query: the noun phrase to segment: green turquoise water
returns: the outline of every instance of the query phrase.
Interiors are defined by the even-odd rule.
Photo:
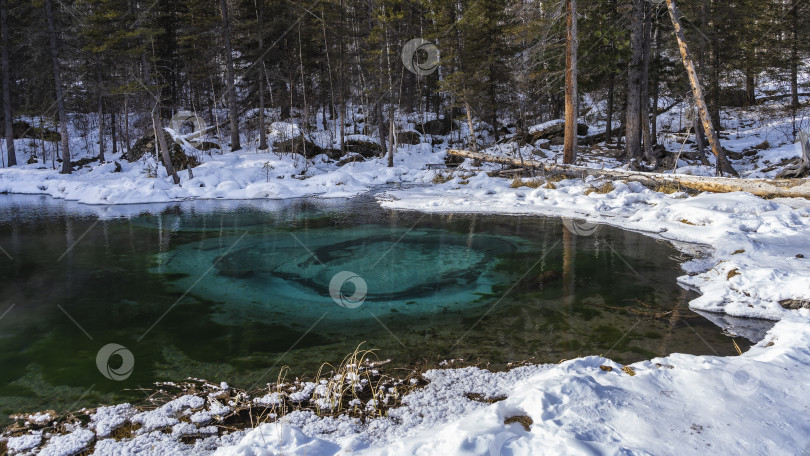
[[[593,236],[572,236],[556,218],[462,215],[431,215],[383,210],[369,197],[336,201],[302,199],[279,202],[206,202],[96,209],[38,197],[0,195],[0,386],[0,414],[49,409],[66,410],[145,398],[138,388],[194,377],[250,388],[276,380],[283,365],[295,376],[314,375],[322,362],[338,363],[359,344],[373,349],[394,368],[435,365],[443,359],[461,358],[498,368],[515,361],[550,362],[601,353],[622,363],[673,353],[734,354],[733,343],[720,328],[686,308],[691,295],[675,284],[680,272],[672,246],[635,233],[600,226]],[[124,380],[106,377],[96,362],[99,349],[113,342],[131,352],[135,364]],[[113,355],[107,365],[116,371],[123,359]]]

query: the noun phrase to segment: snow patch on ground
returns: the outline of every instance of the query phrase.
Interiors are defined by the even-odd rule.
[[[802,389],[810,369],[810,312],[788,313],[759,344],[739,357],[696,356],[679,354],[623,366],[605,358],[593,356],[567,361],[555,366],[526,366],[503,374],[472,368],[427,372],[432,383],[407,397],[407,403],[387,416],[363,424],[329,418],[320,419],[311,414],[295,413],[276,423],[265,424],[247,434],[237,445],[218,449],[217,456],[295,454],[313,456],[346,454],[371,455],[526,455],[641,454],[671,455],[694,454],[798,454],[810,444],[810,420],[807,415],[810,399]],[[466,399],[464,393],[475,392],[490,397],[509,396],[490,405]]]
[[[372,186],[395,182],[423,182],[426,174],[421,171],[426,163],[442,162],[444,153],[434,153],[428,144],[401,147],[395,156],[394,167],[387,168],[387,158],[373,158],[363,162],[355,162],[339,167],[321,154],[308,162],[301,157],[271,153],[239,152],[202,156],[203,164],[193,169],[194,178],[189,179],[186,171],[179,171],[181,185],[174,185],[161,166],[151,156],[132,163],[117,159],[123,171],[114,173],[115,164],[111,162],[81,169],[67,176],[40,164],[24,164],[11,168],[0,169],[0,193],[43,194],[87,204],[100,205],[168,202],[195,199],[282,199],[308,196],[331,197],[350,197],[369,190]],[[149,177],[147,169],[157,169],[158,177]]]

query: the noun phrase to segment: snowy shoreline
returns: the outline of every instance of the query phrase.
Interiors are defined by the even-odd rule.
[[[562,180],[549,188],[513,187],[509,180],[487,177],[485,172],[463,168],[446,183],[380,192],[376,197],[383,207],[399,210],[560,216],[575,235],[588,236],[598,227],[582,221],[604,223],[658,237],[697,257],[682,264],[686,273],[678,282],[702,293],[690,306],[696,309],[736,316],[779,320],[762,341],[746,353],[735,357],[699,356],[677,354],[624,366],[595,355],[554,365],[526,366],[499,373],[473,368],[427,371],[428,385],[405,396],[402,406],[383,417],[362,422],[348,417],[319,417],[311,412],[293,412],[278,421],[228,435],[204,437],[189,445],[180,441],[184,434],[204,431],[204,425],[194,429],[182,418],[209,411],[218,404],[206,398],[181,397],[152,413],[169,424],[170,433],[144,426],[132,438],[117,440],[98,433],[88,425],[48,439],[30,434],[6,442],[9,449],[19,449],[18,454],[71,454],[95,442],[94,454],[305,454],[309,455],[366,454],[702,454],[707,450],[722,454],[798,454],[810,446],[809,398],[800,390],[810,371],[810,310],[788,311],[778,304],[785,299],[810,301],[810,260],[796,256],[810,257],[810,209],[800,201],[769,201],[746,194],[662,195],[636,184],[614,181],[609,193],[588,192],[603,181]],[[417,183],[430,183],[438,172],[415,171],[411,162],[395,176],[376,176],[380,163],[367,163],[368,170],[354,172],[335,196],[355,195],[389,179]],[[99,408],[93,422],[127,423],[137,415],[125,406]],[[93,213],[119,217],[138,206],[124,207],[107,203],[87,208]],[[489,404],[467,398],[469,393],[506,399]],[[222,198],[205,201],[226,206],[240,202]],[[284,202],[266,200],[270,207]],[[421,161],[436,159],[428,154]]]

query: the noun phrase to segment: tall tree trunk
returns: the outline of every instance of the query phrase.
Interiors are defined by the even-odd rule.
[[[379,99],[376,103],[373,109],[376,115],[378,129],[378,133],[380,138],[381,156],[386,156],[387,152],[386,131],[386,126],[384,116],[384,103],[382,99]]]
[[[113,155],[117,154],[118,147],[117,142],[118,137],[117,132],[116,119],[115,110],[112,110],[110,114],[111,124],[111,137],[112,151],[111,151]]]
[[[577,34],[577,9],[576,0],[567,0],[567,27],[566,52],[565,97],[565,123],[563,164],[573,164],[576,158],[577,150],[577,129],[578,111],[577,107],[578,103],[577,82],[577,49],[578,45]]]
[[[154,131],[161,154],[162,160],[167,171],[167,175],[171,176],[175,185],[180,184],[180,179],[175,170],[172,163],[166,139],[166,135],[163,124],[162,118],[160,114],[160,105],[158,102],[152,110],[152,119]]]
[[[105,124],[103,104],[103,95],[102,78],[100,66],[100,58],[97,54],[96,58],[97,88],[98,122],[98,132],[99,150],[98,159],[102,164],[105,160],[104,151],[105,153],[104,136],[104,128]]]
[[[631,54],[628,71],[628,84],[626,114],[626,148],[628,160],[640,160],[642,156],[641,141],[641,90],[643,57],[644,13],[644,6],[645,0],[632,0],[631,21],[630,50]]]
[[[616,79],[615,73],[610,73],[608,84],[607,106],[606,117],[605,144],[609,144],[612,139],[612,128],[614,104],[615,81]]]
[[[709,96],[708,107],[711,120],[717,135],[721,129],[720,106],[721,102],[720,73],[720,48],[719,39],[715,35],[711,42],[711,53],[712,61],[709,84]]]
[[[751,69],[747,69],[746,72],[745,86],[746,98],[746,107],[750,107],[755,105],[756,101],[755,92],[756,86],[755,77]]]
[[[388,153],[387,167],[393,167],[394,160],[393,160],[395,145],[395,123],[394,88],[391,59],[390,58],[390,45],[389,28],[383,24],[385,32],[385,46],[386,66],[388,77],[388,97],[389,101],[388,105],[389,117],[389,122]],[[387,15],[384,2],[383,5],[383,16],[387,19]]]
[[[467,97],[465,89],[464,99],[463,99],[467,116],[467,120],[469,131],[469,139],[474,152],[478,152],[478,147],[476,133],[475,134],[474,124],[472,116],[472,110]],[[451,119],[452,117],[452,108],[451,110]]]
[[[234,83],[234,71],[232,50],[231,43],[231,34],[227,0],[220,0],[220,4],[222,23],[222,29],[227,75],[227,100],[230,120],[231,138],[231,150],[236,151],[241,149],[238,121],[238,113]]]
[[[790,70],[791,84],[791,106],[794,111],[799,108],[798,81],[798,68],[800,61],[798,50],[798,31],[799,27],[798,18],[798,3],[793,3],[791,10],[791,32],[792,36],[791,45]],[[794,135],[797,133],[794,130]]]
[[[124,125],[125,133],[124,131],[125,148],[125,152],[129,157],[130,153],[130,141],[129,118],[129,95],[127,94],[124,99]]]
[[[680,21],[681,15],[676,5],[674,0],[666,0],[678,43],[683,62],[688,76],[702,124],[710,146],[716,158],[718,175],[722,175],[723,171],[738,177],[738,174],[728,161],[723,150],[711,120],[693,62],[686,43],[682,25]]]
[[[660,91],[659,85],[660,79],[659,75],[660,67],[660,54],[661,28],[656,14],[655,18],[654,37],[653,41],[654,47],[652,61],[656,67],[656,71],[653,72],[653,76],[651,81],[652,91],[652,101],[650,126],[651,130],[651,141],[652,145],[657,144],[657,124],[659,97]],[[655,7],[653,10],[656,11]]]
[[[265,75],[264,58],[259,63],[258,85],[259,99],[259,143],[258,150],[265,150],[268,148],[266,136],[265,119],[265,101],[264,97],[265,85]],[[258,42],[260,51],[263,52],[264,48],[264,42],[263,38],[264,30],[263,16],[264,8],[264,0],[258,0],[257,9],[257,24],[258,28],[257,33],[259,38]]]
[[[56,92],[56,100],[59,119],[62,148],[63,152],[62,157],[63,160],[61,174],[69,174],[72,172],[68,133],[68,122],[63,100],[63,91],[60,68],[58,60],[58,45],[54,22],[54,16],[51,0],[45,0],[45,5],[50,45],[50,52],[53,66],[54,76],[54,81]]]
[[[648,163],[653,163],[656,161],[652,154],[652,136],[650,128],[649,109],[649,84],[651,44],[652,38],[651,32],[652,26],[652,12],[651,5],[645,2],[644,6],[643,47],[642,72],[641,89],[641,123],[643,143],[643,150],[645,158]]]
[[[346,106],[344,94],[345,92],[344,81],[345,77],[344,72],[344,6],[344,0],[340,0],[340,12],[339,35],[339,66],[338,70],[339,86],[339,92],[340,112],[339,116],[340,124],[340,146],[341,156],[344,156],[346,152],[345,141],[345,120]]]
[[[0,26],[2,26],[2,48],[0,51],[0,65],[2,65],[2,82],[4,113],[5,139],[9,167],[14,166],[17,164],[13,138],[13,121],[10,92],[10,76],[8,46],[9,46],[9,35],[7,19],[7,0],[0,0]]]

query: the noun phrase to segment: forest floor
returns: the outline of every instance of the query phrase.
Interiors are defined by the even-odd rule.
[[[182,186],[172,186],[161,169],[159,178],[147,178],[144,170],[155,163],[122,163],[122,173],[113,173],[112,162],[63,176],[38,163],[0,171],[0,192],[39,193],[94,204],[160,202],[196,198],[278,198],[304,196],[343,197],[365,192],[379,184],[404,183],[425,184],[385,190],[376,197],[385,208],[431,212],[470,212],[560,216],[574,236],[589,236],[604,223],[662,238],[690,255],[679,283],[702,293],[689,307],[717,313],[713,319],[730,333],[752,337],[744,317],[779,320],[760,342],[742,355],[730,357],[676,354],[623,366],[601,356],[588,356],[551,365],[520,366],[502,373],[472,367],[432,370],[420,374],[427,383],[411,390],[381,417],[361,419],[350,414],[323,415],[310,410],[294,411],[265,424],[254,423],[220,436],[209,429],[211,418],[230,406],[211,392],[181,395],[156,410],[144,411],[125,405],[100,408],[88,414],[88,419],[63,426],[59,432],[36,430],[7,434],[0,441],[12,453],[71,454],[92,448],[96,454],[336,455],[341,454],[487,454],[810,454],[810,397],[803,388],[810,373],[810,201],[800,199],[765,199],[742,193],[692,195],[675,189],[652,189],[618,180],[489,177],[501,166],[465,162],[456,170],[426,170],[426,163],[443,163],[448,137],[442,146],[404,146],[396,152],[394,168],[385,168],[383,158],[338,166],[318,156],[308,164],[289,155],[258,154],[253,150],[209,156],[189,180],[182,171]],[[799,156],[786,131],[793,119],[727,109],[724,147],[733,152],[732,161],[745,177],[773,177],[785,162]],[[711,167],[681,157],[675,172],[701,175],[714,174]],[[623,166],[618,160],[603,160],[595,150],[582,152],[582,161],[596,166]],[[559,160],[559,146],[537,152],[549,160]],[[683,137],[671,132],[669,151],[678,152]],[[319,393],[315,383],[300,391],[309,398]],[[52,419],[32,414],[27,421]],[[512,153],[514,146],[506,145],[500,153]],[[268,390],[267,402],[279,399]]]

